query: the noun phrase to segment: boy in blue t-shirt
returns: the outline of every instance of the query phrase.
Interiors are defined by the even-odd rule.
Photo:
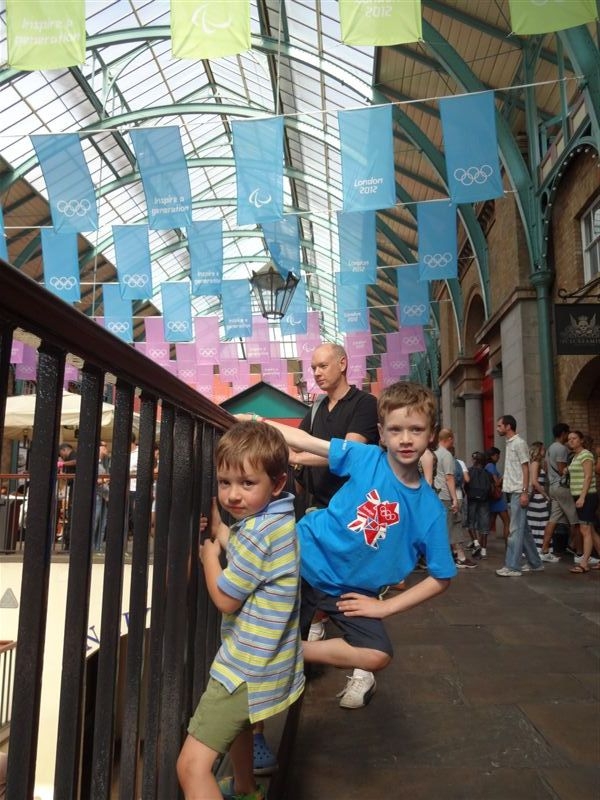
[[[434,397],[427,388],[410,382],[398,382],[384,390],[378,400],[380,447],[339,439],[324,441],[286,425],[268,422],[281,431],[290,447],[328,458],[331,472],[349,478],[331,500],[328,507],[305,516],[297,525],[301,548],[301,633],[306,638],[314,611],[322,609],[340,630],[343,637],[303,643],[305,662],[330,664],[342,668],[356,667],[373,672],[386,668],[393,655],[393,648],[382,621],[385,617],[408,610],[446,590],[456,570],[448,541],[445,510],[433,490],[419,474],[418,465],[420,457],[433,439],[436,419]],[[383,587],[396,584],[411,573],[420,555],[425,557],[429,574],[425,579],[399,594],[379,599]]]

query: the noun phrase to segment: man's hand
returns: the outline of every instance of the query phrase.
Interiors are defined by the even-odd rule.
[[[367,596],[357,593],[348,593],[341,596],[340,600],[336,604],[339,610],[347,616],[359,616],[373,618],[383,618],[383,603],[377,598]]]

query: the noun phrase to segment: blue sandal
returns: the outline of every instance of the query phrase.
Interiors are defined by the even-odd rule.
[[[277,770],[278,767],[276,755],[270,749],[262,733],[255,733],[253,736],[253,770],[255,775],[270,775]]]
[[[264,787],[259,785],[254,793],[246,794],[235,794],[234,789],[234,780],[233,776],[229,776],[218,781],[218,786],[223,796],[224,800],[265,800],[265,792]]]

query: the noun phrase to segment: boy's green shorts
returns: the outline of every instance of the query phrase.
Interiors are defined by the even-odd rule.
[[[225,753],[233,741],[240,732],[250,727],[247,684],[243,682],[231,695],[224,686],[211,677],[188,726],[188,733],[202,743],[219,753]]]

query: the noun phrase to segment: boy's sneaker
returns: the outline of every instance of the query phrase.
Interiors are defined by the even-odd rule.
[[[549,551],[546,553],[540,551],[540,557],[543,562],[552,563],[558,563],[561,559]]]
[[[262,733],[253,733],[253,771],[255,775],[267,776],[276,771],[278,767],[276,755],[271,750]]]
[[[265,800],[265,791],[264,787],[259,785],[256,791],[249,794],[234,794],[234,780],[233,776],[230,776],[218,781],[218,786],[223,796],[224,800]]]
[[[483,547],[481,548],[480,557],[483,558],[487,558],[487,548]]]
[[[363,707],[369,702],[376,690],[376,683],[373,673],[366,673],[359,675],[354,674],[348,677],[346,686],[336,696],[341,698],[339,703],[340,707],[348,709],[355,709]]]
[[[469,569],[475,568],[479,565],[472,560],[468,558],[460,559],[456,558],[456,566],[460,569],[468,568]]]
[[[521,572],[537,572],[544,571],[544,566],[545,565],[541,564],[539,566],[535,567],[530,566],[527,562],[521,566]]]
[[[513,570],[505,566],[496,570],[496,575],[502,577],[521,577],[522,573],[519,571]]]
[[[308,641],[317,641],[325,639],[326,635],[325,626],[323,621],[319,621],[311,624],[308,636]]]

